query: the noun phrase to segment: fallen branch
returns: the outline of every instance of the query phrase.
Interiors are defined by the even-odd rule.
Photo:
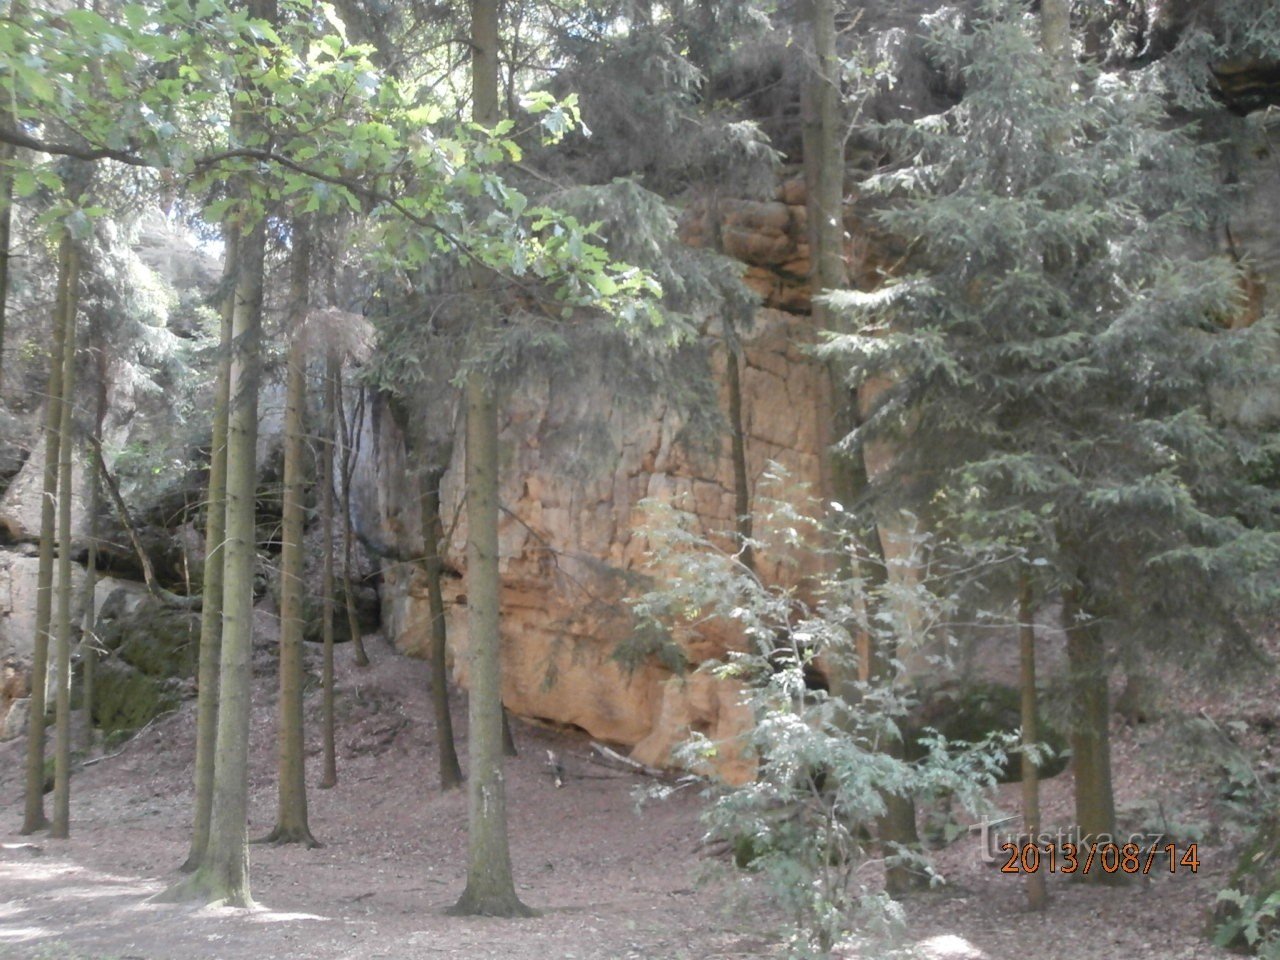
[[[123,754],[128,746],[150,727],[161,719],[177,712],[176,710],[169,710],[154,717],[121,744],[120,749],[115,753],[83,761],[80,767],[87,767],[108,760],[116,758]]]
[[[608,766],[620,767],[630,772],[661,780],[673,781],[677,778],[672,772],[649,766],[627,757],[597,742],[592,742],[591,747],[599,756],[595,757],[588,755],[584,759]]]
[[[156,581],[153,565],[141,542],[134,526],[127,506],[122,497],[118,483],[107,467],[100,444],[95,438],[89,437],[98,471],[111,496],[118,515],[143,569],[144,582],[153,597],[169,606],[181,609],[200,610],[202,605],[202,596],[180,596],[160,586]]]

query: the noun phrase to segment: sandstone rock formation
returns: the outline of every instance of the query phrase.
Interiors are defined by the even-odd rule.
[[[633,631],[625,597],[640,590],[647,570],[645,498],[665,501],[692,513],[706,534],[725,534],[734,528],[734,484],[727,432],[711,438],[688,438],[684,418],[656,398],[646,411],[615,403],[609,376],[601,370],[592,381],[533,378],[519,384],[504,404],[501,547],[505,702],[514,713],[580,727],[595,737],[634,747],[637,758],[652,764],[669,763],[671,749],[693,729],[720,740],[743,729],[747,718],[735,688],[699,675],[680,676],[653,661],[628,672],[614,657],[616,646]],[[754,493],[771,460],[782,464],[795,480],[821,488],[821,450],[828,441],[830,401],[821,365],[803,352],[814,336],[807,317],[765,307],[743,336],[742,393],[749,483]],[[362,445],[355,513],[366,537],[395,545],[403,557],[421,556],[420,516],[402,440],[390,416],[380,416],[375,435]],[[445,589],[456,675],[466,683],[465,516],[461,510],[462,448],[457,448],[444,484],[443,514],[450,533],[446,560],[454,573]],[[429,625],[424,581],[416,563],[399,561],[383,572],[384,629],[407,652],[424,652]],[[781,202],[768,206],[769,232],[743,233],[742,245],[800,248],[797,239],[776,232],[798,221]],[[723,653],[731,637],[704,633],[687,641],[683,653],[690,667]],[[750,775],[752,764],[728,744],[721,754],[720,773],[738,781]],[[708,334],[711,374],[722,385],[725,353],[718,339]],[[774,580],[791,576],[779,558],[764,557],[761,574]],[[755,223],[755,208],[730,208],[737,223]],[[721,386],[721,411],[728,404]]]

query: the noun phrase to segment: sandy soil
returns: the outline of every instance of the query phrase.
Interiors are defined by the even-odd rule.
[[[593,960],[773,957],[780,953],[775,917],[764,897],[730,898],[721,885],[698,880],[708,863],[697,854],[699,797],[692,788],[637,812],[633,791],[644,779],[590,763],[588,741],[572,734],[516,724],[521,755],[508,765],[512,857],[521,894],[542,916],[520,921],[450,918],[443,914],[465,885],[466,794],[437,790],[425,664],[401,657],[371,636],[372,668],[358,670],[340,648],[339,787],[310,791],[310,823],[323,848],[252,847],[252,892],[261,907],[251,912],[154,904],[147,899],[171,881],[188,845],[193,705],[152,725],[114,757],[82,769],[73,780],[73,839],[20,838],[22,742],[0,744],[0,957],[28,960],[261,960],[265,958],[509,958],[513,960]],[[1020,880],[980,862],[977,838],[961,840],[938,856],[949,885],[909,903],[909,938],[918,956],[943,960],[1012,960],[1024,958],[1226,958],[1202,939],[1205,915],[1230,866],[1222,846],[1200,845],[1200,872],[1155,870],[1150,878],[1111,890],[1051,877],[1052,910],[1038,917],[1024,912]],[[269,653],[259,651],[251,784],[251,835],[265,834],[274,822],[274,701]],[[1147,794],[1151,775],[1142,762],[1144,735],[1121,731],[1115,748],[1121,805]],[[1069,775],[1046,784],[1045,823],[1068,821]],[[557,790],[545,763],[548,748],[562,756],[569,779]],[[1000,807],[1016,811],[1016,788],[1001,788]],[[316,720],[319,697],[308,695],[309,718]],[[319,765],[313,753],[308,770],[313,782]]]

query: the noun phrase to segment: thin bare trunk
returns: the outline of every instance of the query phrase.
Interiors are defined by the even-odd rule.
[[[498,568],[498,444],[497,403],[479,374],[472,373],[466,383],[466,478],[468,529],[468,604],[471,662],[469,708],[469,863],[467,887],[450,912],[456,915],[528,916],[533,914],[520,900],[514,888],[508,842],[502,751],[502,726],[500,636],[500,580]]]
[[[342,577],[345,605],[349,634],[354,645],[355,662],[358,667],[367,667],[370,663],[359,624],[351,578],[352,554],[351,485],[354,462],[353,455],[357,426],[354,420],[349,425],[345,412],[342,384],[338,383],[336,391],[336,402],[338,423],[342,444],[339,473],[341,479],[343,556]],[[341,377],[341,366],[338,371]]]
[[[95,593],[96,589],[99,525],[98,514],[101,508],[101,476],[95,461],[87,469],[86,484],[88,488],[86,510],[88,526],[88,546],[82,608],[83,613],[81,645],[82,678],[81,693],[85,741],[91,744],[95,731],[93,717],[99,645],[96,630]],[[108,362],[100,315],[95,311],[91,320],[90,335],[94,375],[95,407],[93,426],[89,439],[93,448],[100,448],[108,404]]]
[[[806,149],[816,155],[811,159],[805,156],[811,244],[811,284],[813,294],[843,289],[849,281],[844,256],[843,196],[845,167],[840,64],[838,53],[834,0],[814,0],[812,11],[814,65],[809,83]],[[920,847],[913,798],[887,792],[883,798],[887,811],[877,824],[877,835],[887,856],[899,849],[912,850]],[[834,498],[852,508],[868,486],[868,473],[863,455],[851,457],[833,454],[828,465]],[[830,372],[833,388],[836,434],[842,439],[858,426],[858,397],[844,385],[843,369],[833,366]],[[861,641],[862,675],[873,684],[892,684],[892,662],[897,652],[867,636]],[[878,523],[872,518],[862,539],[871,557],[866,565],[867,584],[883,587],[887,576]],[[901,862],[886,867],[886,891],[897,897],[925,884],[927,879]],[[832,689],[848,699],[857,697],[858,668],[848,663],[834,670]],[[823,303],[813,303],[813,314],[820,329],[839,329],[838,319]],[[899,737],[884,744],[884,753],[901,760],[906,748]],[[869,594],[883,596],[882,588]]]
[[[449,790],[462,784],[462,776],[457,756],[448,696],[447,675],[447,630],[441,585],[443,562],[439,552],[443,536],[440,514],[440,484],[444,471],[437,468],[424,472],[420,499],[424,548],[424,565],[431,622],[431,641],[430,658],[433,704],[437,730],[439,775],[442,789]]]
[[[205,535],[205,555],[203,571],[201,629],[199,647],[194,816],[191,848],[182,869],[185,873],[194,871],[200,863],[208,846],[212,801],[218,705],[218,684],[221,647],[224,568],[228,406],[229,402],[231,342],[235,301],[236,276],[239,265],[239,228],[229,225],[225,231],[225,262],[222,282],[226,290],[222,311],[217,376],[215,385]]]
[[[14,146],[7,144],[0,144],[0,392],[3,388],[7,317],[7,304],[9,283],[13,196],[13,170],[11,164],[16,152]]]
[[[273,843],[301,843],[309,847],[320,846],[309,829],[306,792],[303,719],[303,638],[305,619],[304,555],[305,473],[306,344],[304,327],[307,313],[311,248],[307,226],[295,218],[292,225],[293,249],[291,254],[290,317],[290,340],[287,367],[280,588],[281,600],[280,626],[277,821],[272,831],[259,842]]]
[[[468,876],[466,888],[450,912],[456,915],[529,916],[533,912],[521,902],[515,891],[509,852],[503,767],[503,709],[501,695],[500,580],[498,545],[499,492],[498,407],[495,389],[478,370],[466,377],[466,503],[468,523],[467,573],[471,671],[469,706],[469,789]],[[472,52],[473,120],[491,127],[499,120],[498,81],[498,0],[472,0],[471,46]]]
[[[70,236],[65,234],[60,242],[57,293],[53,322],[52,348],[50,353],[45,430],[45,457],[41,506],[41,529],[37,578],[37,595],[26,765],[26,790],[23,835],[48,827],[43,804],[45,778],[44,763],[46,700],[48,681],[49,633],[52,616],[52,597],[62,389],[65,317],[72,295],[69,280],[74,253]]]
[[[79,254],[73,243],[71,250],[67,296],[64,309],[63,358],[59,424],[58,537],[57,576],[55,706],[56,714],[54,804],[51,837],[62,839],[69,838],[70,773],[72,732],[70,712],[71,604],[73,589],[71,554],[74,445],[73,430],[73,399],[75,388],[76,319],[78,299]]]
[[[324,432],[321,480],[322,547],[322,616],[323,660],[322,682],[323,692],[323,776],[318,786],[323,789],[333,788],[337,783],[335,734],[334,653],[334,575],[332,549],[334,509],[333,496],[336,395],[340,372],[340,359],[331,351],[327,359],[324,389]]]
[[[1034,595],[1030,577],[1024,572],[1020,586],[1019,601],[1019,632],[1022,746],[1021,763],[1021,793],[1024,828],[1032,843],[1037,843],[1040,832],[1040,796],[1038,767],[1032,758],[1031,751],[1037,743],[1039,737],[1036,676],[1036,644],[1033,601]],[[1036,911],[1043,910],[1047,904],[1047,889],[1044,871],[1027,871],[1026,890],[1029,908]]]
[[[742,405],[742,393],[740,375],[741,347],[736,334],[727,319],[724,326],[729,417],[729,424],[731,432],[731,453],[734,475],[735,520],[740,560],[747,570],[755,572],[754,550],[752,545],[753,525],[746,459],[746,439]]]
[[[1110,762],[1108,670],[1104,642],[1099,626],[1082,608],[1082,590],[1074,586],[1063,593],[1062,625],[1067,637],[1067,662],[1071,689],[1073,693],[1073,719],[1070,736],[1074,777],[1075,817],[1082,836],[1095,838],[1115,835],[1115,815]],[[1106,874],[1097,871],[1098,877],[1108,878]]]

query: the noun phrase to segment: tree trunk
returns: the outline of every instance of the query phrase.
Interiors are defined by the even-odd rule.
[[[339,382],[336,391],[336,408],[342,440],[340,471],[342,498],[342,532],[343,554],[342,579],[349,634],[354,645],[355,662],[358,667],[367,667],[370,663],[360,630],[351,576],[353,536],[351,518],[351,489],[354,464],[354,450],[358,436],[358,422],[355,416],[349,424],[345,412],[342,386]]]
[[[322,629],[323,651],[322,685],[323,695],[323,774],[318,786],[327,790],[337,785],[335,729],[334,654],[334,569],[332,551],[334,508],[333,486],[334,474],[334,447],[336,432],[336,399],[342,364],[336,354],[331,351],[327,356],[324,389],[324,433],[321,478],[322,550]]]
[[[53,321],[52,347],[50,352],[45,429],[45,457],[41,506],[41,527],[37,581],[37,596],[26,760],[24,834],[29,834],[49,826],[43,804],[45,776],[44,767],[44,746],[48,674],[49,632],[52,615],[52,595],[59,451],[63,365],[64,324],[69,298],[75,293],[68,287],[74,253],[70,236],[65,234],[60,241],[57,292]]]
[[[741,348],[736,334],[727,318],[724,323],[729,420],[731,435],[731,455],[734,475],[735,524],[738,542],[739,559],[748,571],[755,572],[754,550],[752,545],[753,525],[746,456],[746,442],[742,408],[742,397],[740,376]]]
[[[9,284],[13,197],[13,169],[11,165],[15,155],[15,148],[10,144],[0,144],[0,394],[3,389],[5,352],[7,321],[7,300]]]
[[[168,899],[193,899],[242,907],[251,906],[247,849],[248,749],[250,718],[253,588],[256,547],[255,515],[257,415],[266,225],[261,221],[245,231],[241,241],[232,342],[227,449],[226,518],[222,643],[210,832],[206,850],[195,873],[169,890]]]
[[[1060,79],[1068,77],[1073,63],[1072,42],[1070,28],[1070,0],[1041,0],[1040,13],[1041,37],[1041,46],[1053,65],[1053,69]]]
[[[75,389],[76,316],[78,303],[79,253],[72,244],[63,319],[62,375],[59,423],[58,536],[56,630],[56,718],[54,804],[51,837],[62,839],[69,838],[70,767],[72,733],[70,711],[71,603],[73,589],[71,554],[74,445],[73,432],[73,400]]]
[[[188,857],[181,868],[183,872],[195,871],[203,858],[208,845],[212,802],[218,706],[218,682],[221,651],[224,563],[228,413],[230,384],[231,342],[239,265],[240,230],[229,223],[225,229],[225,260],[222,281],[225,291],[222,309],[217,378],[215,383],[205,537],[205,559],[203,571],[201,626],[199,648],[194,817],[192,841]]]
[[[424,565],[431,622],[431,639],[430,660],[433,702],[437,731],[439,772],[441,788],[447,790],[461,786],[462,776],[457,756],[448,697],[447,674],[447,630],[441,586],[443,563],[439,552],[443,534],[440,512],[440,483],[445,470],[436,468],[424,472],[420,499],[424,548]]]
[[[843,194],[844,188],[844,133],[842,121],[840,63],[836,45],[835,0],[814,0],[812,11],[814,68],[809,79],[807,101],[805,157],[811,245],[811,286],[813,294],[845,288],[849,282],[844,256]],[[918,849],[920,845],[913,798],[885,793],[886,814],[877,823],[877,835],[887,855],[893,848]],[[848,457],[832,452],[829,461],[830,480],[835,499],[852,509],[869,482],[862,456]],[[834,419],[838,437],[848,436],[858,425],[857,395],[844,385],[844,371],[834,365],[830,370],[836,409]],[[862,675],[872,683],[892,684],[891,665],[895,651],[882,649],[867,636],[861,642]],[[926,884],[928,879],[900,863],[886,867],[886,890],[895,897]],[[867,585],[882,585],[887,575],[879,534],[873,519],[863,539],[872,556],[867,569]],[[845,698],[856,698],[856,667],[849,663],[833,667],[832,690]],[[811,310],[820,329],[838,329],[838,318],[825,306],[816,302]],[[906,748],[899,737],[883,745],[886,754],[901,760]]]
[[[1035,655],[1036,647],[1032,583],[1029,576],[1024,572],[1020,586],[1019,603],[1019,635],[1022,745],[1021,764],[1021,782],[1022,814],[1026,833],[1031,837],[1030,842],[1037,843],[1040,832],[1040,796],[1038,767],[1029,753],[1039,738]],[[1047,904],[1047,890],[1044,872],[1038,870],[1027,872],[1026,890],[1029,909],[1037,911],[1043,910]]]
[[[303,717],[303,636],[305,621],[304,548],[305,479],[306,338],[304,329],[307,313],[311,246],[307,226],[296,218],[292,221],[293,248],[291,253],[290,340],[287,364],[280,590],[281,602],[279,677],[278,786],[277,821],[272,831],[260,842],[281,843],[300,843],[313,848],[319,846],[308,826],[305,774]]]
[[[466,377],[466,503],[468,523],[468,601],[471,662],[469,708],[469,865],[466,889],[450,911],[453,915],[528,916],[534,914],[516,895],[509,856],[502,749],[503,710],[501,696],[500,585],[498,545],[499,493],[498,414],[496,393],[480,372],[473,371]],[[498,0],[472,0],[471,46],[472,50],[473,120],[490,127],[498,122]]]
[[[468,603],[471,659],[469,709],[469,869],[466,890],[450,912],[455,915],[529,916],[533,913],[520,901],[515,892],[509,853],[502,765],[502,727],[498,545],[498,428],[497,403],[479,374],[472,373],[466,381],[466,477],[468,532]]]
[[[1073,721],[1071,725],[1070,740],[1073,757],[1075,813],[1078,828],[1084,838],[1115,837],[1115,815],[1110,763],[1108,673],[1104,641],[1098,625],[1082,608],[1081,588],[1073,587],[1064,592],[1062,611],[1062,625],[1067,637],[1067,659],[1070,686],[1073,693]],[[1102,871],[1095,871],[1092,878],[1107,877]]]
[[[88,525],[88,547],[82,608],[83,612],[81,644],[82,670],[81,697],[85,741],[92,744],[95,731],[93,717],[98,654],[98,644],[95,603],[99,528],[98,516],[101,506],[101,473],[95,458],[87,471],[86,480],[88,491],[86,510]],[[95,450],[101,447],[103,428],[108,408],[108,361],[100,314],[94,311],[90,327],[91,348],[93,356],[95,407],[90,443]]]

